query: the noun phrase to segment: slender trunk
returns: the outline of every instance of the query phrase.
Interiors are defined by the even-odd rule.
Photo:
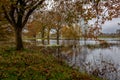
[[[34,39],[32,40],[35,45],[36,45],[37,41],[36,38],[36,34],[34,35],[33,36]]]
[[[57,43],[59,46],[59,30],[57,30]]]
[[[22,28],[16,28],[15,31],[16,43],[16,50],[21,50],[25,47],[23,47],[22,36]]]
[[[86,46],[87,34],[87,32],[85,28],[84,40],[84,45]]]
[[[42,40],[42,44],[44,45],[44,27],[42,30],[41,36]]]
[[[48,30],[47,39],[49,45],[50,43],[50,30]]]

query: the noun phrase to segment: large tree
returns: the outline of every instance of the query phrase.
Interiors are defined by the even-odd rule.
[[[9,23],[11,24],[14,29],[14,30],[16,37],[16,49],[19,50],[23,49],[22,36],[22,30],[25,26],[28,20],[31,15],[35,10],[38,6],[43,7],[43,2],[44,4],[45,0],[1,0],[0,8],[2,9],[4,16]]]
[[[51,21],[53,21],[54,25],[58,31],[57,32],[59,37],[60,31],[59,33],[59,31],[63,25],[69,25],[73,24],[78,23],[81,21],[79,20],[83,20],[87,23],[90,20],[94,18],[95,19],[96,19],[95,27],[98,26],[103,23],[107,20],[111,20],[114,17],[118,17],[119,15],[120,9],[119,0],[53,0],[57,2],[53,2],[52,7],[53,12],[52,15],[53,15]],[[22,30],[27,22],[29,17],[38,6],[41,6],[42,8],[43,3],[47,0],[1,0],[0,5],[4,14],[4,15],[7,20],[13,27],[15,31],[16,37],[16,42],[17,50],[19,50],[23,48],[22,39],[22,35],[21,37],[22,31]],[[43,33],[45,27],[43,27]],[[58,40],[60,38],[58,37],[57,37]],[[48,1],[46,2],[51,2],[49,1]],[[43,15],[42,17],[44,17]],[[47,12],[47,9],[46,10]]]

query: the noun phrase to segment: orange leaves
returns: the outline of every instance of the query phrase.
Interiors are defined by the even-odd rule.
[[[89,27],[87,31],[86,38],[88,38],[92,39],[97,40],[97,37],[102,33],[100,32],[101,28],[96,26],[97,27]]]
[[[35,21],[31,22],[28,26],[27,25],[28,31],[27,35],[29,36],[36,37],[36,36],[39,32],[41,27],[39,23],[40,22]]]

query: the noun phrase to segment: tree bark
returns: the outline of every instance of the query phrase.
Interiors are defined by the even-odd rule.
[[[17,27],[15,30],[15,34],[16,42],[16,50],[21,50],[25,47],[23,47],[22,34],[22,28]]]
[[[42,42],[43,46],[44,44],[44,29],[41,34]]]
[[[57,45],[59,45],[59,30],[57,30]]]
[[[49,45],[50,43],[50,30],[48,30],[47,39]]]
[[[17,50],[21,50],[23,49],[22,36],[22,30],[26,24],[30,16],[38,6],[40,6],[46,1],[44,0],[34,0],[36,1],[32,0],[34,1],[32,3],[31,0],[26,0],[28,1],[24,0],[8,0],[7,2],[11,4],[7,5],[2,2],[2,4],[0,8],[2,8],[2,11],[6,20],[13,26],[15,30],[16,44],[16,48]],[[29,5],[29,9],[28,7]]]

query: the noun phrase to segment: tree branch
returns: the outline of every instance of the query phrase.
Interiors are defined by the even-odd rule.
[[[20,7],[17,7],[17,25],[19,25],[19,27],[22,27],[21,23],[22,25],[23,16],[25,12],[25,10],[26,4],[24,0],[18,0],[19,4],[20,2]]]
[[[2,5],[2,9],[5,17],[12,26],[13,24],[13,28],[14,26],[13,21],[10,19],[9,14],[8,14],[6,9],[4,5]]]
[[[40,1],[36,4],[30,8],[25,17],[23,22],[22,27],[24,27],[27,22],[29,17],[36,8],[40,5],[42,5],[42,3],[46,0],[42,0]]]
[[[14,17],[15,11],[15,5],[13,3],[10,8],[11,9],[9,13],[9,15],[13,24],[16,25],[15,16]]]

